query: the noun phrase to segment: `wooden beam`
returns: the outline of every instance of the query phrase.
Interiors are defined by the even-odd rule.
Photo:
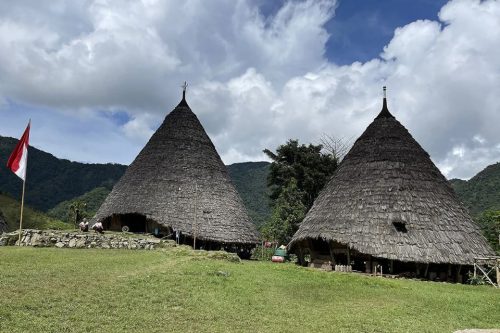
[[[494,283],[493,282],[489,277],[487,273],[480,267],[482,266],[477,265],[477,267],[483,274],[490,283],[491,284],[496,288],[498,288],[498,286]]]
[[[497,286],[500,287],[500,259],[497,259],[496,262],[496,272]]]

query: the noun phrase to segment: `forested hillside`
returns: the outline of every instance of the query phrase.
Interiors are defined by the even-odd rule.
[[[488,240],[495,251],[500,254],[499,234],[500,232],[500,162],[487,167],[468,181],[457,179],[452,179],[450,181],[461,201],[466,205],[474,219],[482,229],[484,235]]]
[[[271,214],[270,204],[267,185],[267,178],[269,171],[270,162],[247,162],[245,163],[236,163],[228,166],[229,174],[247,209],[252,219],[257,226],[261,225],[268,219]]]
[[[77,202],[81,202],[86,205],[85,210],[82,217],[86,217],[88,218],[94,216],[97,211],[109,193],[110,193],[111,189],[106,187],[98,187],[82,195],[72,199],[64,201],[60,203],[53,208],[48,211],[48,215],[55,218],[65,221],[71,220],[70,215],[70,208],[73,203]]]
[[[450,180],[451,183],[460,199],[461,199],[470,211],[473,216],[477,216],[487,210],[500,210],[500,162],[487,167],[468,181],[457,179]]]
[[[106,187],[111,188],[124,172],[126,166],[115,164],[85,164],[57,158],[50,154],[29,146],[28,156],[29,154],[26,188],[26,204],[39,210],[46,211],[62,201],[74,198],[99,187]],[[7,193],[14,198],[21,198],[22,181],[6,167],[7,160],[17,143],[17,139],[0,137],[0,191]]]
[[[23,217],[23,228],[50,229],[64,229],[73,228],[73,226],[65,223],[57,219],[48,216],[42,212],[30,208],[25,206]],[[7,231],[18,229],[19,227],[20,205],[18,201],[5,194],[0,193],[0,210],[4,217],[7,223]]]

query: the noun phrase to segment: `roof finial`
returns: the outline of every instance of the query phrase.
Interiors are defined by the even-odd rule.
[[[189,107],[186,101],[186,92],[188,84],[185,80],[184,82],[181,86],[183,90],[182,99],[178,105],[177,107]]]
[[[185,96],[187,88],[188,85],[186,81],[183,82],[185,83],[181,86],[183,89],[183,101],[185,98]]]
[[[393,118],[393,117],[390,113],[387,106],[387,95],[386,90],[387,90],[386,86],[383,86],[383,106],[381,111],[377,117],[376,118],[376,119],[383,118]]]
[[[387,87],[385,86],[383,86],[383,106],[382,111],[384,111],[384,110],[388,112],[387,101]]]
[[[386,110],[389,111],[389,109],[387,107],[387,88],[385,85],[382,89],[384,90],[384,104],[382,106],[382,110]]]

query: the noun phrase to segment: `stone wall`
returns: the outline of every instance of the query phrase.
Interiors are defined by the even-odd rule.
[[[26,229],[22,231],[21,246],[47,247],[68,248],[82,248],[123,249],[141,249],[150,250],[161,247],[166,247],[175,246],[175,241],[171,240],[163,240],[150,236],[138,237],[138,235],[121,233],[108,233],[100,234],[92,232],[73,232],[44,230]],[[19,234],[17,230],[15,232],[0,234],[0,246],[19,245],[18,240]]]

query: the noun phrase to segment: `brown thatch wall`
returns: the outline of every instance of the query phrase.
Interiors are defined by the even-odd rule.
[[[192,236],[193,228],[197,230],[197,238],[224,243],[253,244],[258,243],[258,232],[249,217],[241,200],[228,175],[226,168],[198,119],[184,100],[166,117],[163,123],[129,167],[106,199],[94,218],[101,221],[114,214],[123,214],[136,213],[144,215],[149,219],[182,232],[185,236]],[[194,228],[195,215],[197,223]]]
[[[380,114],[358,139],[339,167],[331,180],[320,194],[289,245],[291,249],[301,246],[303,240],[325,239],[342,243],[357,251],[377,257],[410,262],[466,264],[472,264],[474,257],[494,254],[480,231],[456,196],[451,186],[430,159],[428,155],[404,127],[388,111],[384,102],[384,108]],[[407,232],[398,231],[393,222],[403,222]]]

